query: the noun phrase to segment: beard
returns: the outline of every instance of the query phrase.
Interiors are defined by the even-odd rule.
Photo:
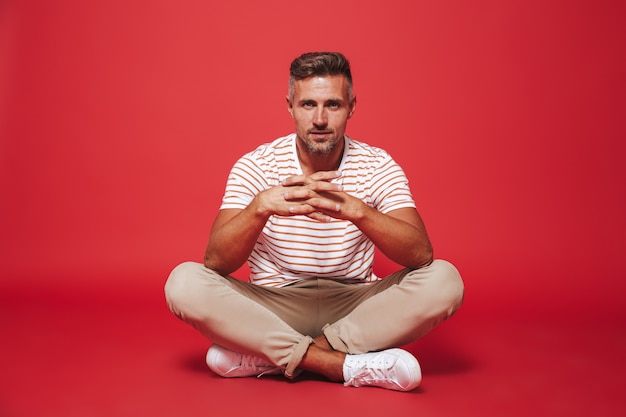
[[[337,146],[339,142],[333,133],[327,141],[317,141],[313,139],[309,139],[308,134],[306,138],[301,141],[304,143],[309,153],[314,154],[320,155],[332,153],[332,152]],[[313,133],[311,130],[307,133]]]

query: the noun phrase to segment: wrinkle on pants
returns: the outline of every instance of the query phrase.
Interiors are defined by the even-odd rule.
[[[344,283],[336,280],[314,278],[281,288],[263,287],[228,276],[224,277],[198,263],[186,262],[173,269],[165,286],[166,299],[170,309],[175,315],[195,328],[208,339],[231,350],[264,358],[284,369],[285,376],[292,378],[309,346],[317,336],[323,333],[335,350],[353,354],[362,353],[400,346],[412,342],[452,315],[461,306],[463,298],[463,283],[457,269],[447,261],[436,260],[429,266],[415,270],[404,269],[371,284]]]

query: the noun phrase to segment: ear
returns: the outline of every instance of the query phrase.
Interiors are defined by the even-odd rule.
[[[356,110],[356,106],[357,100],[355,95],[352,100],[350,104],[350,109],[348,114],[348,118],[351,118],[354,113]]]
[[[289,96],[287,94],[286,99],[287,104],[288,108],[288,111],[290,114],[292,118],[294,118],[293,109],[293,105],[291,101],[290,100]]]

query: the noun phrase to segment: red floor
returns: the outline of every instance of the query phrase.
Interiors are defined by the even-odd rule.
[[[203,354],[210,344],[168,313],[161,296],[159,287],[140,297],[114,295],[30,293],[23,291],[3,291],[0,296],[2,340],[0,351],[0,417],[25,416],[205,416],[219,409],[231,415],[312,416],[329,409],[329,415],[363,416],[400,413],[429,416],[626,416],[626,402],[623,391],[626,368],[626,335],[623,318],[606,321],[606,317],[553,317],[549,319],[487,318],[469,306],[422,340],[407,347],[422,363],[424,378],[422,386],[412,393],[401,393],[372,388],[347,388],[312,377],[295,383],[276,377],[227,380],[214,376],[204,367]]]

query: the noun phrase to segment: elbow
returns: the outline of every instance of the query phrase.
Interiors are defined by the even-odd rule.
[[[204,266],[209,269],[217,273],[222,276],[226,276],[232,273],[238,269],[238,267],[234,267],[224,262],[222,258],[212,253],[207,251],[204,257]]]
[[[420,245],[415,245],[411,251],[406,251],[399,257],[394,258],[388,257],[400,265],[410,269],[418,269],[430,265],[433,261],[433,249],[430,243]]]
[[[217,258],[207,251],[205,254],[204,259],[204,265],[205,267],[214,271],[222,275],[223,275],[222,267],[220,266]]]
[[[212,270],[213,271],[222,274],[219,272],[219,268],[217,268],[212,264],[205,259],[204,262],[204,266],[208,269]]]
[[[429,265],[433,262],[434,256],[432,245],[429,243],[423,247],[421,247],[416,250],[412,264],[410,266],[411,268],[418,269]]]
[[[216,268],[213,264],[209,258],[205,257],[203,262],[205,267],[212,270],[215,270]]]

